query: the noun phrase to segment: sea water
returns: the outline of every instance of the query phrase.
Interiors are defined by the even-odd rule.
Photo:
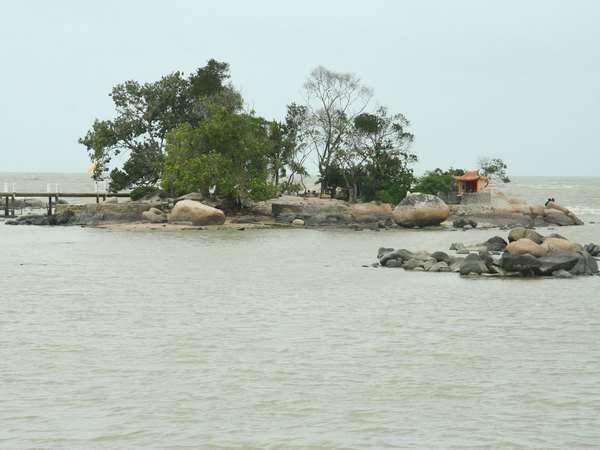
[[[374,261],[379,246],[431,251],[447,249],[452,241],[481,242],[500,230],[444,231],[364,231],[307,229],[164,232],[131,232],[72,227],[15,227],[0,226],[0,449],[102,449],[291,448],[348,449],[383,448],[594,448],[600,446],[600,277],[584,277],[571,280],[463,279],[455,274],[406,272],[399,269],[361,267]],[[506,190],[535,202],[554,196],[562,205],[575,209],[587,223],[583,226],[552,230],[580,242],[600,242],[600,222],[600,179],[517,178]],[[55,182],[71,190],[94,189],[83,176],[12,175],[14,182],[31,191]]]

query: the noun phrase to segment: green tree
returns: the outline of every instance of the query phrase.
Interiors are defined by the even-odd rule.
[[[305,124],[305,130],[308,141],[316,156],[321,183],[321,192],[327,187],[327,176],[330,166],[335,165],[338,154],[350,132],[354,118],[365,110],[372,96],[372,91],[367,87],[353,74],[337,73],[320,66],[313,70],[305,83],[307,118]]]
[[[355,202],[359,197],[367,201],[375,200],[398,201],[405,195],[413,180],[413,173],[411,164],[417,161],[416,155],[408,150],[415,137],[407,129],[410,124],[403,114],[390,115],[386,107],[380,107],[373,113],[360,113],[354,119],[344,146],[339,150],[335,162],[342,170],[350,201]]]
[[[497,158],[489,159],[491,158],[481,158],[479,162],[480,169],[480,173],[488,178],[488,182],[497,179],[505,183],[511,182],[507,174],[508,167],[506,163],[501,159]]]
[[[413,186],[412,190],[416,192],[425,193],[436,195],[439,193],[447,193],[456,191],[456,183],[452,176],[457,176],[464,175],[464,170],[451,168],[445,171],[437,167],[435,170],[426,172],[423,176],[418,178],[415,185]]]
[[[280,185],[284,191],[288,189],[293,182],[296,176],[302,177],[308,175],[305,166],[306,160],[309,154],[303,132],[303,127],[306,121],[307,114],[307,110],[305,106],[292,103],[287,107],[287,113],[284,122],[270,122],[269,134],[271,145],[268,153],[269,165],[272,179],[275,185]],[[279,183],[282,178],[283,182]]]
[[[219,104],[232,111],[241,109],[241,96],[229,85],[225,83],[229,76],[228,64],[210,60],[207,65],[187,78],[180,72],[169,74],[154,82],[142,83],[132,80],[116,85],[113,89],[111,95],[117,115],[111,120],[96,120],[91,128],[79,142],[85,146],[91,159],[96,162],[96,169],[93,175],[95,179],[104,179],[114,157],[123,153],[128,156],[122,168],[114,168],[110,174],[110,186],[113,191],[136,187],[148,187],[156,185],[159,180],[163,161],[166,138],[168,132],[183,123],[197,124],[206,118],[208,111],[208,104]]]
[[[237,114],[222,106],[209,106],[208,117],[196,127],[186,123],[175,128],[168,135],[166,153],[161,180],[163,187],[181,193],[193,191],[199,191],[207,194],[214,186],[216,195],[237,199],[247,196],[257,200],[272,197],[275,188],[269,182],[269,170],[267,153],[271,144],[269,140],[269,123],[262,119],[249,114]]]

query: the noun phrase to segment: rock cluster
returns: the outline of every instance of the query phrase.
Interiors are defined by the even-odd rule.
[[[465,217],[480,223],[489,223],[495,226],[511,226],[520,225],[526,227],[542,227],[552,225],[564,226],[577,225],[582,225],[583,223],[574,213],[567,209],[552,203],[547,205],[507,204],[501,206],[493,204],[466,204],[450,205],[450,220],[458,220]]]
[[[596,257],[600,257],[600,246],[592,243],[591,243],[584,246],[585,251],[587,251],[591,256]]]
[[[599,273],[596,257],[600,256],[600,246],[588,243],[585,247],[557,235],[544,237],[532,230],[523,229],[512,229],[507,243],[501,236],[495,236],[482,243],[470,246],[459,243],[452,244],[449,250],[454,250],[459,256],[464,253],[465,257],[453,256],[441,251],[432,253],[422,252],[414,252],[404,249],[380,248],[378,252],[378,265],[386,267],[401,267],[406,270],[440,272],[457,272],[465,276],[550,276],[558,278],[569,278],[580,275],[594,275]]]
[[[462,216],[460,216],[452,222],[453,227],[465,230],[477,228],[478,223],[474,220],[470,218]]]
[[[48,225],[52,226],[57,225],[68,225],[74,223],[75,217],[74,212],[67,210],[50,216],[34,214],[30,215],[21,216],[14,219],[6,220],[5,225]]]

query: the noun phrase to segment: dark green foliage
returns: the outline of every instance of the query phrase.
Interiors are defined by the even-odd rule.
[[[417,181],[412,190],[416,192],[425,193],[436,195],[439,193],[447,193],[456,191],[456,181],[451,177],[456,176],[465,175],[463,170],[451,168],[445,171],[438,168],[434,170],[427,172],[421,177]]]
[[[303,134],[303,130],[307,117],[307,107],[293,103],[287,106],[287,114],[283,123],[274,121],[269,124],[269,138],[270,144],[267,154],[272,179],[276,186],[280,185],[280,179],[283,179],[281,186],[283,190],[288,190],[296,175],[303,176],[308,175],[304,163],[308,155],[306,151],[306,145]]]
[[[130,195],[131,200],[136,201],[142,199],[142,198],[153,194],[157,194],[161,192],[159,188],[155,187],[147,186],[141,186],[135,188],[131,190]]]
[[[405,196],[413,181],[412,165],[418,158],[408,150],[415,136],[407,130],[409,121],[401,114],[389,115],[386,108],[380,107],[373,113],[364,113],[355,117],[348,131],[345,145],[338,150],[335,162],[336,169],[325,173],[326,185],[334,183],[339,186],[339,180],[332,180],[331,174],[341,175],[350,201],[362,200],[367,201],[377,200],[395,203]]]
[[[79,142],[86,146],[89,156],[96,164],[94,179],[102,179],[106,175],[113,157],[125,152],[129,157],[123,167],[110,172],[111,183],[110,188],[114,191],[141,186],[154,186],[159,181],[167,133],[171,130],[183,123],[197,124],[207,117],[209,105],[219,105],[231,111],[241,110],[242,103],[241,96],[229,85],[224,84],[229,77],[229,69],[227,64],[211,60],[205,66],[186,79],[180,71],[169,74],[154,82],[142,83],[135,81],[127,81],[114,87],[111,94],[116,110],[116,117],[111,120],[96,120],[91,128]]]
[[[222,106],[210,106],[208,117],[196,127],[189,124],[184,124],[176,128],[168,135],[166,155],[162,175],[162,184],[165,189],[181,193],[199,191],[208,194],[209,190],[214,186],[216,195],[225,197],[238,198],[247,196],[256,199],[263,199],[274,194],[268,183],[268,160],[266,151],[269,147],[269,123],[262,119],[248,114],[236,114]]]

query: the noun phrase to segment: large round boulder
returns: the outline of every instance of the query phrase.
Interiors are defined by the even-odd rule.
[[[187,199],[177,202],[169,216],[169,222],[192,222],[192,224],[197,226],[210,225],[222,225],[225,221],[225,214],[220,210],[196,201]]]
[[[498,236],[494,236],[485,241],[484,244],[489,252],[500,252],[504,251],[507,245],[507,243],[502,237]]]
[[[370,202],[368,203],[357,203],[350,205],[348,211],[353,221],[359,223],[368,223],[385,222],[392,218],[392,207],[389,203]]]
[[[393,219],[399,225],[406,227],[420,227],[438,225],[449,217],[449,208],[444,201],[434,195],[419,193],[413,193],[407,195],[398,205],[393,212]]]
[[[467,255],[464,261],[460,265],[459,271],[461,275],[476,274],[487,273],[488,269],[485,263],[478,254],[472,253]]]
[[[560,270],[566,270],[568,271],[575,267],[582,257],[579,253],[566,252],[562,252],[549,255],[539,258],[541,265],[538,271],[543,275],[549,275]]]
[[[547,250],[543,246],[538,244],[531,240],[526,238],[523,238],[516,241],[511,242],[507,245],[506,250],[509,254],[516,255],[529,254],[538,257],[544,256],[547,254]]]
[[[566,239],[556,238],[546,238],[542,245],[545,249],[547,253],[566,252],[578,252],[582,250],[582,246],[572,241]]]
[[[508,241],[510,242],[517,241],[524,238],[532,241],[537,244],[542,244],[545,238],[534,230],[523,227],[516,227],[511,229],[508,236]]]
[[[540,260],[534,256],[529,254],[522,254],[516,255],[504,252],[500,260],[500,266],[505,270],[509,272],[518,272],[529,275],[534,275],[542,264]]]

